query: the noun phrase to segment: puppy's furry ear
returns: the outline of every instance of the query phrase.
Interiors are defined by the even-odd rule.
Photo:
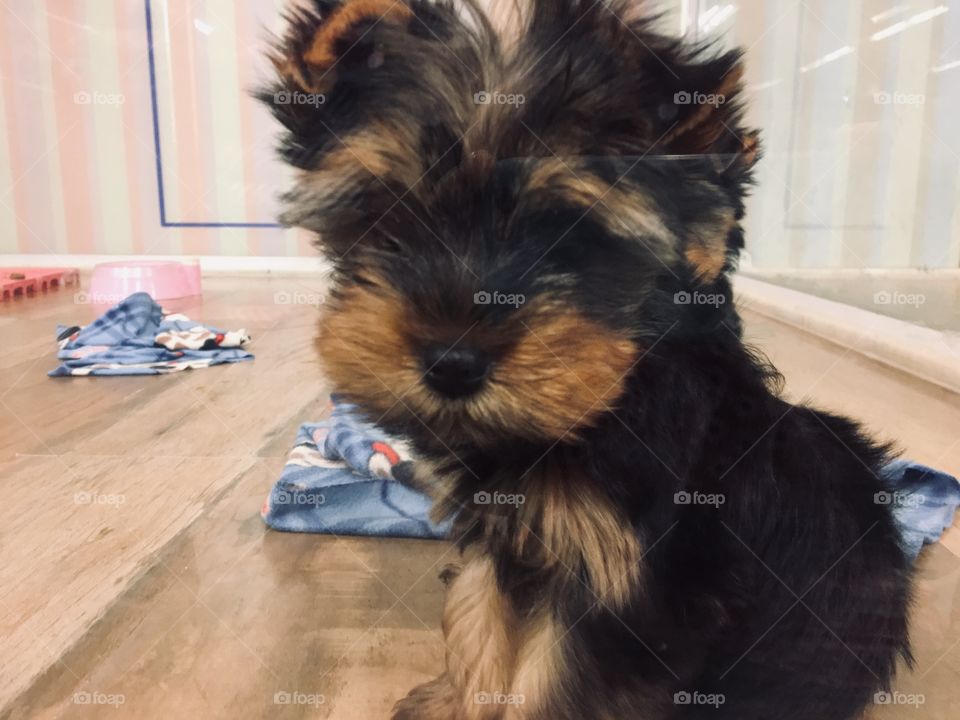
[[[472,105],[474,79],[483,75],[484,34],[468,26],[451,4],[412,0],[304,0],[287,14],[287,30],[276,43],[271,56],[277,80],[257,95],[286,129],[278,150],[285,161],[299,170],[293,189],[285,196],[286,211],[281,215],[282,222],[323,233],[324,248],[335,250],[340,239],[348,246],[369,228],[357,226],[366,218],[382,215],[392,208],[421,216],[416,207],[430,194],[433,183],[459,161],[460,143]]]
[[[370,55],[375,51],[370,43],[361,45],[363,38],[380,24],[404,26],[410,22],[413,14],[409,6],[401,0],[315,0],[312,7],[294,7],[287,15],[289,26],[287,34],[274,50],[271,59],[279,75],[286,85],[307,93],[322,93],[334,84],[337,64],[351,54],[353,62],[366,59],[371,63]]]
[[[565,158],[560,170],[577,167],[577,177],[539,172],[546,182],[532,183],[529,189],[540,192],[551,187],[561,203],[582,203],[614,232],[664,237],[654,226],[661,220],[655,207],[644,211],[640,189],[651,186],[651,177],[672,171],[690,176],[676,181],[686,195],[670,200],[682,215],[679,252],[696,283],[711,284],[732,266],[744,239],[738,223],[743,213],[743,200],[758,151],[757,134],[744,129],[741,96],[741,55],[737,51],[725,53],[662,34],[642,2],[627,0],[531,0],[522,4],[524,29],[518,41],[518,51],[503,81],[510,92],[524,93],[527,102],[516,112],[501,111],[491,123],[499,139],[501,156]],[[580,168],[577,158],[589,157],[595,172]],[[604,159],[612,160],[606,178],[602,168]]]
[[[661,34],[644,3],[631,0],[529,0],[519,5],[522,27],[517,53],[502,81],[509,92],[522,93],[526,100],[519,113],[500,112],[500,156],[558,155],[563,156],[727,155],[740,157],[736,170],[747,171],[756,157],[756,137],[742,129],[740,99],[741,85],[740,52],[717,54],[712,49]]]
[[[703,159],[715,169],[726,198],[722,205],[705,203],[695,205],[703,211],[696,221],[688,225],[682,251],[696,282],[709,285],[734,266],[738,255],[744,244],[743,232],[739,224],[744,212],[743,198],[752,176],[752,169],[760,154],[759,132],[744,128],[742,101],[742,52],[734,51],[710,58],[703,57],[709,49],[695,48],[685,56],[681,55],[672,69],[672,113],[664,113],[673,123],[658,144],[670,154]]]
[[[741,51],[733,51],[712,59],[698,61],[696,57],[705,51],[694,51],[694,55],[677,64],[672,71],[676,81],[670,87],[676,87],[672,99],[674,110],[668,114],[675,123],[660,142],[677,155],[717,155],[720,162],[727,161],[724,169],[741,173],[751,170],[759,155],[759,136],[757,132],[743,128],[741,99],[743,69]]]
[[[664,80],[671,93],[667,100],[670,111],[662,114],[672,122],[658,143],[665,153],[690,159],[701,168],[712,168],[712,191],[695,200],[696,192],[687,204],[697,212],[686,225],[680,250],[696,284],[710,285],[734,268],[745,241],[740,223],[744,213],[744,198],[752,177],[752,169],[760,154],[759,132],[746,128],[743,120],[742,53],[738,50],[716,55],[708,47],[695,47],[678,54]]]

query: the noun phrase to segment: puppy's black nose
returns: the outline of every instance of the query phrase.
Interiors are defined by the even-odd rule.
[[[479,391],[489,373],[490,363],[483,353],[463,348],[450,349],[440,346],[433,346],[424,353],[425,381],[433,389],[442,394],[452,398],[464,397]]]

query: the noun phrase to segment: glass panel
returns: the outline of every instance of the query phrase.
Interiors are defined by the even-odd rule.
[[[750,122],[762,130],[765,154],[757,169],[757,184],[746,219],[748,253],[742,269],[746,274],[898,318],[948,330],[960,330],[960,223],[958,174],[960,159],[960,4],[953,0],[871,0],[786,2],[782,0],[692,1],[676,3],[686,34],[745,48]]]

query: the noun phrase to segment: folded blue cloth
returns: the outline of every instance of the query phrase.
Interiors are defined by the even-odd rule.
[[[906,460],[898,460],[887,465],[882,472],[888,491],[880,493],[875,498],[876,502],[893,505],[895,515],[899,524],[904,548],[909,557],[915,559],[924,545],[937,542],[945,531],[952,525],[954,515],[960,501],[960,484],[954,477],[923,465]]]
[[[391,437],[375,426],[360,420],[355,405],[336,402],[335,397],[331,415],[328,421],[301,425],[295,446],[279,479],[262,507],[261,516],[270,527],[280,531],[442,539],[448,535],[452,522],[436,525],[428,519],[429,499],[397,481],[411,466],[409,450],[402,440]]]
[[[327,421],[302,425],[281,477],[271,491],[260,512],[264,520],[272,528],[283,531],[395,537],[444,538],[450,532],[451,522],[437,525],[429,521],[430,500],[399,482],[414,461],[404,440],[389,436],[376,426],[361,420],[355,405],[340,402],[333,396],[331,416]],[[948,474],[905,460],[889,463],[882,472],[887,491],[876,494],[874,502],[891,505],[900,526],[905,553],[914,560],[924,544],[936,542],[950,525],[960,501],[960,482]]]
[[[57,337],[60,347],[57,357],[63,364],[48,373],[52,377],[91,375],[145,375],[164,374],[189,369],[253,359],[253,355],[242,349],[251,339],[244,330],[226,332],[203,326],[182,315],[168,314],[147,294],[140,292],[131,295],[85,328],[58,326]]]

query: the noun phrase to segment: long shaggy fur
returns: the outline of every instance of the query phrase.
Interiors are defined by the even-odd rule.
[[[448,666],[435,680],[398,703],[394,720],[769,720],[853,720],[891,680],[898,658],[909,659],[906,623],[912,576],[888,505],[875,502],[888,452],[851,421],[781,399],[777,372],[743,344],[728,276],[743,245],[743,202],[759,152],[757,134],[743,126],[740,56],[661,37],[633,3],[617,0],[516,0],[491,22],[472,0],[315,0],[298,5],[272,55],[278,79],[261,94],[285,128],[280,153],[298,172],[286,199],[285,222],[313,230],[334,269],[334,294],[324,313],[318,347],[336,388],[366,409],[373,420],[412,438],[424,460],[408,482],[433,496],[435,517],[456,516],[456,535],[465,552],[461,569],[451,571],[444,620]],[[479,390],[454,398],[426,382],[438,347],[449,353],[467,349],[489,369]]]

